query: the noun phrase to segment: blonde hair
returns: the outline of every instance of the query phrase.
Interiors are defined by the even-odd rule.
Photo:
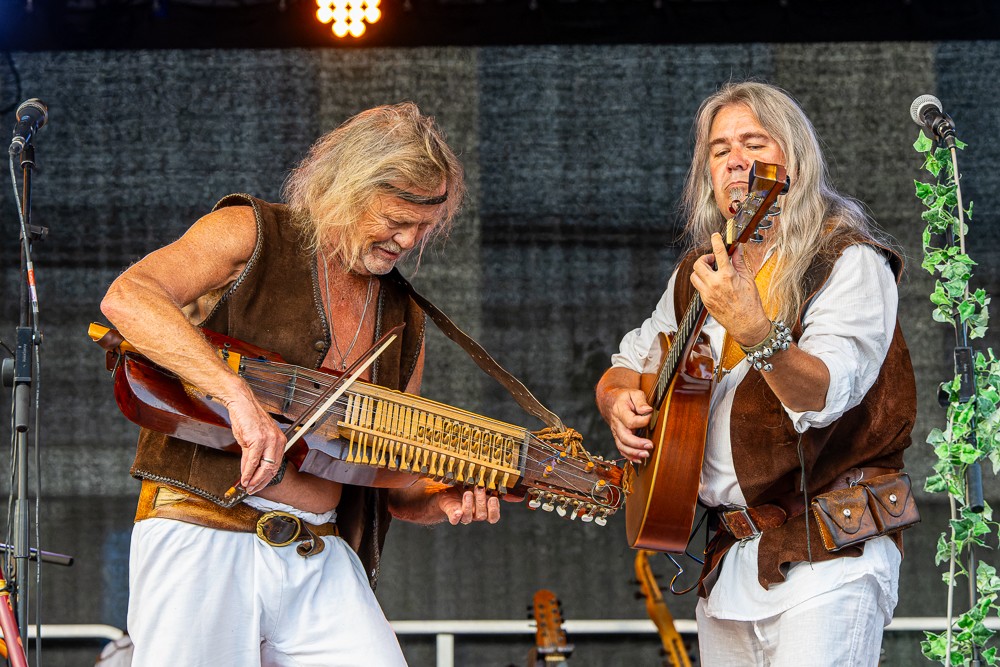
[[[303,234],[310,250],[336,255],[347,268],[356,265],[365,249],[367,239],[359,220],[371,210],[377,195],[381,193],[399,194],[400,188],[437,192],[443,183],[447,185],[442,218],[422,240],[421,248],[434,237],[447,235],[464,198],[465,187],[462,167],[432,117],[423,115],[413,102],[375,107],[355,115],[314,143],[305,159],[293,170],[284,184],[283,195],[292,211],[294,223]]]
[[[694,123],[695,141],[694,154],[683,193],[683,210],[687,221],[684,232],[688,250],[703,250],[710,245],[711,234],[722,229],[724,219],[718,208],[712,188],[709,160],[709,135],[716,116],[724,108],[736,105],[746,106],[783,152],[791,184],[782,204],[780,223],[773,232],[777,265],[769,286],[769,301],[777,306],[777,317],[788,323],[796,322],[804,299],[803,276],[813,259],[836,233],[851,230],[874,241],[878,232],[858,201],[837,193],[830,183],[828,169],[812,124],[792,97],[780,88],[759,82],[729,82],[702,103]]]

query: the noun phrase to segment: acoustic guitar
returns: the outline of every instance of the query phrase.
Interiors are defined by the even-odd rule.
[[[653,442],[653,449],[642,463],[626,466],[626,475],[631,480],[632,493],[626,509],[626,532],[630,547],[681,554],[687,545],[695,516],[708,421],[714,365],[708,339],[701,331],[708,313],[696,291],[678,324],[678,330],[671,339],[661,333],[660,343],[664,350],[663,362],[656,374],[643,374],[640,385],[653,409],[650,423],[643,434]],[[730,256],[755,233],[786,185],[785,167],[779,165],[755,162],[749,173],[748,192],[732,222],[736,239],[727,245]]]
[[[686,648],[680,635],[676,630],[673,617],[666,604],[649,562],[649,556],[659,553],[651,550],[639,550],[636,554],[634,566],[637,580],[646,604],[647,613],[657,628],[661,640],[664,656],[663,667],[691,667],[690,659]]]
[[[529,508],[553,511],[561,516],[601,525],[624,504],[623,469],[585,451],[575,430],[562,433],[546,430],[534,432],[414,395],[355,380],[307,433],[284,454],[299,470],[341,483],[378,487],[408,486],[421,476],[450,485],[482,487],[494,495],[509,495],[513,499],[527,498]],[[232,434],[227,410],[220,403],[138,353],[126,340],[109,349],[107,363],[113,375],[115,399],[126,417],[140,426],[192,442],[238,454],[240,450]],[[325,369],[314,370],[285,363],[280,356],[230,337],[203,329],[202,333],[216,347],[227,364],[247,382],[255,397],[281,427],[300,423],[305,412],[340,378],[338,372]],[[93,323],[88,334],[96,341],[121,340],[115,331]]]
[[[536,625],[536,646],[529,654],[528,667],[546,667],[556,664],[566,664],[574,649],[573,645],[568,643],[564,628],[560,602],[552,590],[540,589],[535,594],[533,600],[533,614]]]

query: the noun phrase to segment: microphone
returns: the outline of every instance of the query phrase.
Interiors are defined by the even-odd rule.
[[[48,118],[47,107],[44,102],[36,98],[32,98],[23,102],[16,110],[17,121],[14,127],[12,141],[8,152],[12,155],[19,155],[38,130],[46,124]]]
[[[911,117],[915,123],[929,130],[934,137],[944,142],[950,149],[956,146],[955,126],[951,117],[943,112],[940,100],[933,95],[921,95],[912,102],[910,111]]]

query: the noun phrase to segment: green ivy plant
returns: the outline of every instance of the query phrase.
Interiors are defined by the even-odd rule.
[[[929,492],[948,494],[951,511],[949,529],[940,535],[937,545],[936,564],[949,564],[942,578],[948,587],[948,614],[950,627],[942,634],[927,632],[921,647],[926,658],[947,665],[969,665],[976,647],[986,665],[998,664],[997,646],[986,648],[995,633],[984,625],[987,616],[1000,610],[1000,577],[992,565],[979,561],[976,568],[977,604],[953,620],[953,599],[959,578],[971,576],[966,567],[969,551],[975,548],[992,548],[999,524],[992,520],[992,510],[987,504],[982,512],[974,512],[967,506],[966,469],[973,463],[991,461],[994,476],[1000,468],[1000,363],[991,348],[974,356],[975,395],[969,400],[962,402],[959,395],[961,377],[941,385],[949,400],[945,429],[933,428],[927,439],[938,459],[924,488]],[[921,132],[913,148],[925,156],[923,168],[937,180],[933,184],[915,181],[916,195],[927,209],[921,215],[926,224],[923,234],[923,268],[937,278],[930,299],[934,306],[933,319],[959,328],[965,324],[970,339],[982,338],[987,330],[990,298],[982,288],[970,292],[969,283],[975,263],[957,243],[968,229],[959,230],[958,201],[950,151],[944,148],[935,148],[932,141]],[[972,220],[972,202],[964,212],[966,220]],[[958,149],[965,148],[965,143],[955,142]]]

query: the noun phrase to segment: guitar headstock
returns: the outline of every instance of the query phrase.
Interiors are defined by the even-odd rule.
[[[579,434],[571,430],[565,433],[558,433],[546,430],[529,434],[525,446],[525,463],[522,478],[518,485],[528,488],[522,494],[528,497],[528,507],[556,513],[571,520],[579,519],[586,523],[592,522],[604,526],[608,518],[624,505],[627,490],[623,484],[624,470],[598,456],[592,456],[581,446]],[[519,490],[516,486],[513,491],[516,495]]]
[[[759,229],[767,229],[770,225],[768,220],[778,215],[781,210],[774,205],[778,196],[787,193],[789,183],[784,166],[770,163],[754,162],[748,174],[748,191],[731,222],[734,238],[726,238],[730,254],[734,253],[737,246],[750,240],[757,235]]]
[[[572,654],[574,646],[568,643],[564,629],[560,602],[552,590],[540,589],[535,594],[533,600],[533,613],[536,626],[536,648],[535,652],[539,658],[544,658],[544,663],[561,663]]]

